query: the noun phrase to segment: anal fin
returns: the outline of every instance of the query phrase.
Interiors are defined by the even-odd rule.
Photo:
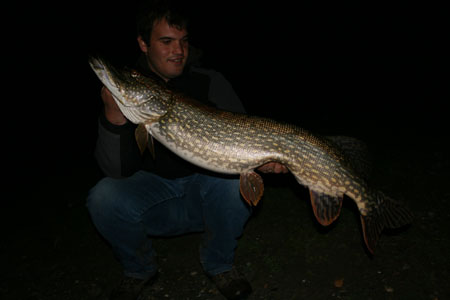
[[[332,196],[316,191],[310,190],[310,194],[311,202],[315,217],[322,226],[327,226],[334,222],[340,214],[341,208],[342,206],[343,196]]]
[[[255,172],[251,171],[252,172],[248,172],[240,174],[240,190],[241,194],[246,202],[251,206],[256,206],[261,198],[263,194],[264,190],[264,186],[263,181],[260,175]]]

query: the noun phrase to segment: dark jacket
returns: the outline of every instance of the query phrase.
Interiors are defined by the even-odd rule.
[[[129,122],[120,126],[111,124],[102,112],[99,118],[98,137],[95,152],[96,159],[100,167],[106,176],[116,178],[127,177],[139,170],[146,170],[166,178],[180,178],[200,171],[200,169],[177,156],[155,140],[155,160],[147,150],[141,157],[134,136],[136,125]],[[180,76],[167,82],[169,88],[179,91],[205,104],[229,111],[242,113],[246,111],[229,82],[219,73],[213,70],[196,67],[186,67],[184,73]],[[162,85],[166,83],[150,70],[144,57],[140,57],[136,68],[145,75],[160,80]]]

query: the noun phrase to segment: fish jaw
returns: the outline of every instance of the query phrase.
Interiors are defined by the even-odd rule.
[[[111,93],[113,98],[121,111],[127,119],[136,124],[146,123],[150,120],[156,120],[161,116],[165,114],[167,110],[166,106],[161,104],[155,96],[154,98],[153,91],[146,85],[138,80],[143,77],[137,71],[131,70],[118,70],[106,61],[100,58],[94,57],[89,57],[89,64],[100,80]]]
[[[97,76],[106,88],[110,91],[113,96],[115,100],[122,103],[122,105],[127,106],[125,100],[121,96],[122,94],[119,88],[119,86],[114,80],[117,76],[118,72],[115,71],[112,66],[108,66],[106,62],[100,58],[90,57],[89,59],[89,63],[91,67]]]

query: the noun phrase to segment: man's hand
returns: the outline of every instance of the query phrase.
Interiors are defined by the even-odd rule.
[[[127,120],[124,116],[120,110],[111,93],[106,87],[103,87],[101,91],[101,97],[103,101],[106,119],[111,123],[115,125],[124,125],[127,121]]]
[[[277,173],[275,174],[284,173],[288,173],[289,171],[284,165],[276,162],[270,162],[268,163],[263,165],[256,169],[259,171],[263,173]]]

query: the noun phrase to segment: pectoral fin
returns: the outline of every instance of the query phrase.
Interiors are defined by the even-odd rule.
[[[333,196],[327,195],[323,193],[310,190],[310,194],[311,202],[315,217],[321,225],[325,226],[329,225],[336,220],[340,213],[342,205],[343,196]]]
[[[143,125],[142,123],[138,125],[135,131],[135,137],[138,147],[142,156],[147,146],[148,142],[148,133],[146,129],[144,123]]]
[[[263,181],[260,175],[252,171],[253,172],[248,172],[240,174],[240,190],[241,194],[246,202],[251,206],[256,206],[261,198],[263,194],[264,190],[264,186]]]
[[[148,149],[151,154],[153,158],[155,158],[155,154],[153,138],[147,131],[145,124],[141,123],[142,124],[139,124],[135,131],[135,137],[138,147],[142,156],[143,152],[144,153],[146,148]]]

